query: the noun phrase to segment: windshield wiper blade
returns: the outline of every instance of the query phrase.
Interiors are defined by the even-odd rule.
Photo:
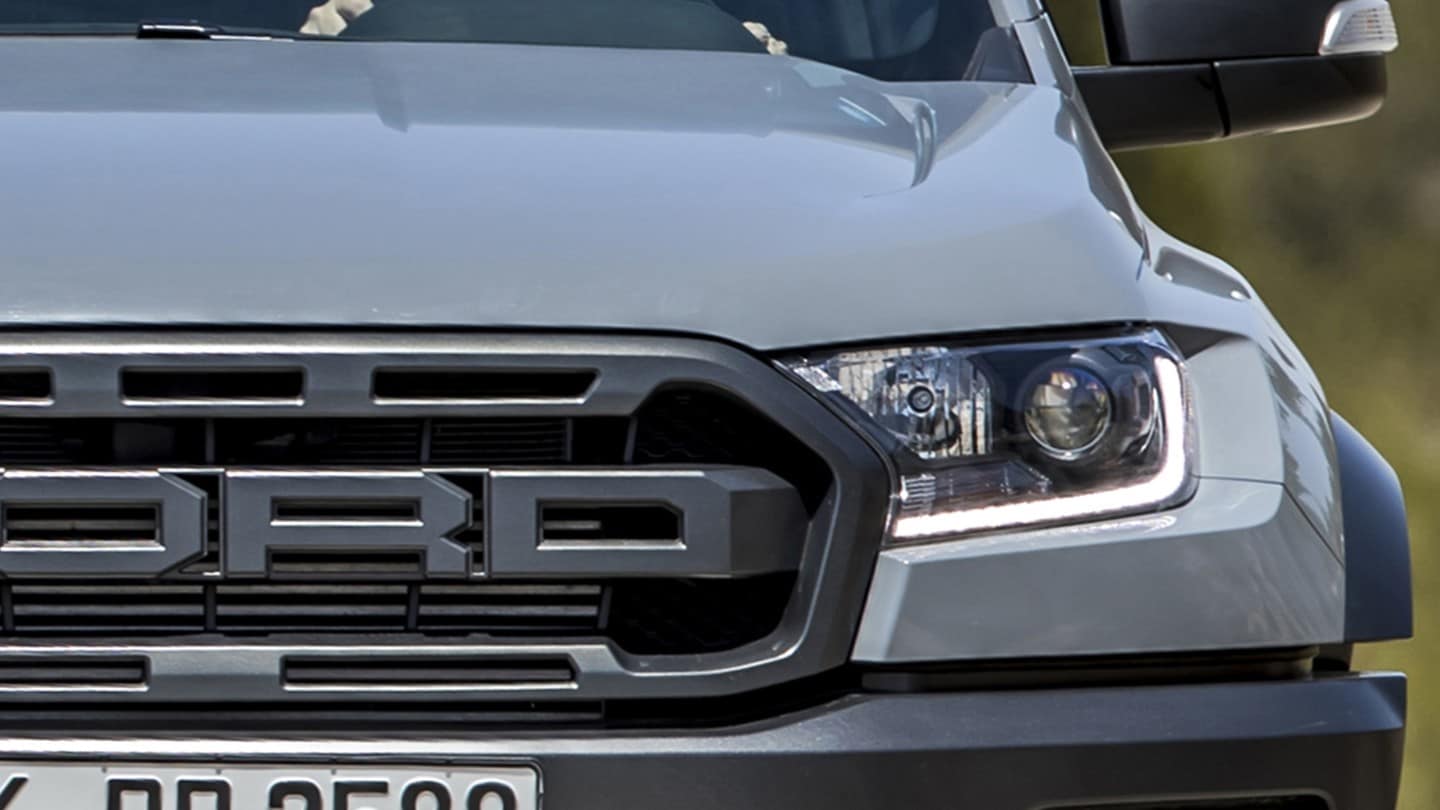
[[[140,39],[223,40],[307,40],[312,39],[329,40],[335,38],[279,29],[221,26],[194,20],[177,21],[139,21],[134,35]]]

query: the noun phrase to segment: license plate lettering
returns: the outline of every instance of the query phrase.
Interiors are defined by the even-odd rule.
[[[0,810],[53,810],[58,807],[76,810],[538,810],[539,775],[529,767],[480,768],[454,771],[318,767],[306,769],[254,766],[186,767],[182,766],[16,765],[3,769],[4,781],[0,783]]]

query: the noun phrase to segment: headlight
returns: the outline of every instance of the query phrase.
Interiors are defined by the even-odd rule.
[[[985,346],[930,344],[812,353],[780,361],[794,374],[866,425],[894,458],[900,479],[889,531],[890,541],[908,542],[1041,524],[1055,524],[1161,509],[1186,500],[1193,489],[1191,423],[1182,361],[1164,336],[1154,330],[1108,338]]]

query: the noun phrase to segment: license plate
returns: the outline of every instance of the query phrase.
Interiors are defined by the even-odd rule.
[[[174,764],[164,765],[37,763],[0,763],[0,810],[538,810],[540,788],[537,770],[527,767],[429,768]]]

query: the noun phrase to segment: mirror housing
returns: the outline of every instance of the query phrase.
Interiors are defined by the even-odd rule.
[[[1191,143],[1336,124],[1368,117],[1380,108],[1386,92],[1385,55],[1399,45],[1394,22],[1387,0],[1101,0],[1101,14],[1110,66],[1075,69],[1076,80],[1102,141],[1113,150]]]

